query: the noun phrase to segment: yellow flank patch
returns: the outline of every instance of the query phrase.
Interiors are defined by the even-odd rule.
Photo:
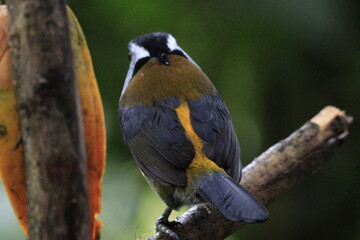
[[[189,166],[187,170],[188,183],[192,182],[192,178],[202,173],[210,172],[215,171],[225,171],[218,166],[212,161],[206,157],[202,150],[203,148],[202,142],[200,137],[196,133],[193,128],[191,124],[190,117],[190,111],[187,102],[182,100],[180,106],[177,108],[175,110],[180,121],[185,131],[186,136],[191,141],[194,146],[195,152],[195,156],[192,162]]]

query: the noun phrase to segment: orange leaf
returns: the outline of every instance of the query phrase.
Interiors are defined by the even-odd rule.
[[[23,157],[23,150],[21,145],[16,148],[17,143],[20,137],[20,126],[19,117],[16,100],[14,79],[12,69],[12,64],[10,52],[8,45],[7,27],[8,21],[8,14],[6,6],[0,6],[0,89],[0,170],[0,174],[4,188],[13,207],[16,216],[25,234],[27,235],[27,218],[26,205],[27,201],[26,196],[26,184],[25,171]]]

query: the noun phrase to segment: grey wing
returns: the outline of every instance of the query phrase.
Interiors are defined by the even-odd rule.
[[[217,95],[213,95],[211,96],[207,96],[200,100],[189,102],[190,116],[192,125],[195,131],[200,137],[203,143],[203,151],[207,157],[225,170],[234,180],[239,182],[241,177],[240,147],[238,141],[231,119],[229,112],[223,100]]]
[[[138,165],[144,174],[161,184],[167,186],[172,185],[181,186],[185,186],[187,182],[186,169],[192,161],[195,154],[193,145],[186,137],[182,126],[173,107],[177,107],[181,103],[176,99],[165,99],[164,101],[155,104],[154,107],[149,108],[139,105],[129,108],[120,108],[119,112],[120,116],[120,123],[125,141],[129,146],[134,157]]]

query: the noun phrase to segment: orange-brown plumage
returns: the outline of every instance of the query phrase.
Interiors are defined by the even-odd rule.
[[[200,99],[205,95],[215,94],[216,90],[212,83],[204,73],[200,69],[184,58],[174,54],[169,55],[169,59],[171,66],[161,64],[154,58],[149,60],[134,76],[121,98],[121,107],[130,107],[139,104],[150,107],[153,103],[169,97],[176,97],[180,99],[192,101]]]

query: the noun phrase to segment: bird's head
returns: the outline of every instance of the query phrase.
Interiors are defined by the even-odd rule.
[[[192,63],[199,68],[199,67],[181,47],[177,43],[175,39],[172,35],[168,33],[157,32],[140,36],[136,38],[129,42],[128,47],[129,52],[130,64],[128,72],[125,81],[122,93],[125,91],[131,80],[135,75],[148,61],[152,59],[156,59],[159,64],[171,67],[171,62],[169,59],[169,55],[174,54],[182,57],[188,60]]]

